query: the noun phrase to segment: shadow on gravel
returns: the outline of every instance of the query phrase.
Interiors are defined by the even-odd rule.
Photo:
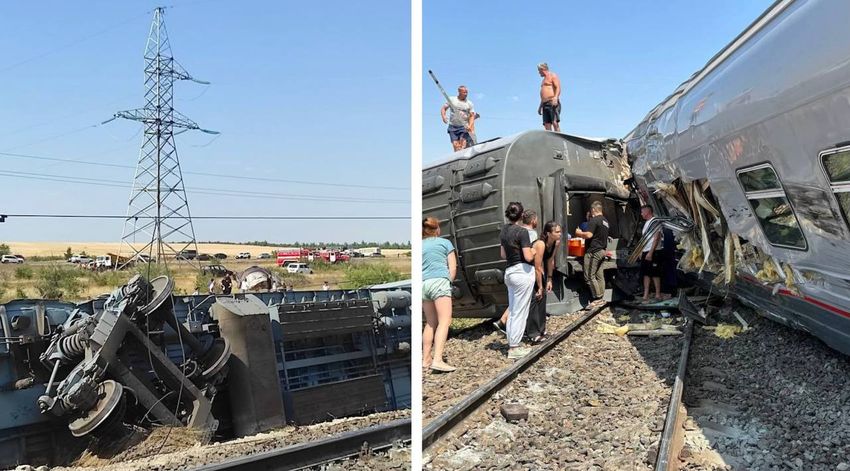
[[[450,329],[449,336],[450,339],[457,339],[467,341],[473,341],[487,336],[493,333],[495,329],[492,325],[492,320],[488,319],[486,320],[482,319],[483,323],[478,325],[461,329],[453,330]]]

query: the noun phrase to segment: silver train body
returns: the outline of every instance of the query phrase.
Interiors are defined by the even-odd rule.
[[[850,2],[827,0],[777,1],[757,20],[657,107],[625,139],[632,169],[644,196],[663,213],[676,214],[676,205],[660,189],[678,188],[680,202],[688,200],[687,186],[700,188],[719,209],[719,218],[704,213],[710,247],[725,254],[726,268],[719,269],[735,275],[730,285],[739,298],[775,320],[812,333],[837,350],[850,354],[850,127]],[[732,235],[732,249],[722,243],[723,233]]]
[[[628,165],[622,157],[620,144],[615,140],[602,141],[538,130],[485,142],[453,154],[443,161],[428,165],[423,170],[423,217],[433,216],[440,220],[442,236],[452,242],[458,256],[458,274],[454,283],[454,315],[462,317],[486,317],[499,315],[507,305],[507,292],[503,279],[505,264],[500,255],[500,230],[505,223],[504,210],[510,201],[521,201],[525,208],[537,210],[539,217],[538,233],[546,221],[554,220],[561,224],[564,232],[561,248],[556,254],[555,287],[548,300],[548,313],[559,314],[575,311],[588,301],[582,280],[580,263],[567,254],[566,238],[584,221],[591,202],[601,200],[612,227],[609,248],[613,256],[604,266],[612,274],[637,228],[636,199],[633,192],[622,183],[629,175]]]

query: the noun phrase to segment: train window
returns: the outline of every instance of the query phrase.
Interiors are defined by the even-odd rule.
[[[831,189],[835,195],[846,223],[850,226],[850,149],[844,148],[843,150],[837,151],[832,151],[822,154],[822,164],[830,183]]]
[[[794,213],[793,208],[787,198],[776,173],[769,164],[764,164],[738,171],[738,178],[745,191],[745,195],[769,242],[773,245],[795,249],[806,250],[807,246],[805,238]]]

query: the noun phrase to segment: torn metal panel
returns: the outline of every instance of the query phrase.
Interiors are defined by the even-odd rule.
[[[850,228],[842,213],[844,180],[828,173],[822,161],[829,155],[838,155],[850,139],[845,123],[850,116],[850,32],[839,18],[850,17],[850,3],[823,0],[801,1],[779,1],[726,48],[653,110],[625,139],[637,181],[645,188],[658,188],[658,202],[672,211],[689,213],[698,230],[684,240],[688,250],[680,268],[707,271],[707,275],[722,275],[713,279],[738,286],[755,284],[765,289],[745,289],[751,300],[763,295],[765,306],[775,307],[766,300],[793,296],[808,306],[800,314],[782,304],[769,313],[787,323],[812,332],[832,345],[844,345],[844,320],[850,317]],[[766,167],[775,175],[775,183],[761,188],[747,188],[741,178]],[[682,187],[679,199],[669,190],[679,183]],[[795,74],[772,74],[771,70],[796,70]],[[702,190],[709,190],[713,199],[702,200]]]

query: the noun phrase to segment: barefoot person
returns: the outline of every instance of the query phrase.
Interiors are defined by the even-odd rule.
[[[603,214],[603,206],[601,202],[596,201],[591,204],[590,218],[587,222],[587,230],[576,229],[576,235],[587,240],[587,250],[584,256],[583,268],[585,281],[589,286],[593,300],[588,307],[592,309],[604,303],[603,298],[605,287],[604,273],[601,268],[606,252],[610,226]]]
[[[474,110],[474,105],[468,98],[468,89],[464,86],[459,86],[457,97],[449,97],[449,102],[443,105],[441,109],[441,117],[444,123],[448,124],[447,131],[450,137],[454,152],[465,149],[469,140],[471,140],[469,133],[474,131],[474,122],[476,114]],[[447,109],[451,111],[450,116],[446,115]]]
[[[641,269],[643,276],[643,281],[644,291],[642,300],[645,302],[651,299],[661,299],[661,286],[662,264],[661,256],[663,245],[661,241],[661,232],[659,231],[653,238],[646,242],[642,252],[641,263]],[[641,216],[645,221],[641,234],[646,234],[652,222],[655,218],[653,208],[648,205],[641,206]],[[654,298],[649,298],[650,286],[651,281],[655,287],[655,294]]]
[[[544,128],[553,131],[560,132],[560,116],[561,106],[560,102],[561,86],[559,78],[555,73],[550,71],[547,63],[539,63],[537,68],[540,76],[543,77],[540,90],[540,104],[538,110],[538,114],[542,115]]]
[[[457,369],[444,362],[443,355],[452,318],[452,281],[455,277],[457,265],[455,250],[449,241],[440,237],[439,220],[433,217],[424,218],[422,225],[423,281],[423,311],[426,322],[423,332],[423,367],[439,372],[450,372]]]
[[[534,253],[535,281],[534,292],[526,326],[526,336],[530,338],[533,345],[546,340],[546,295],[552,291],[552,273],[554,269],[554,253],[560,243],[562,232],[561,226],[556,221],[549,221],[544,226],[541,236],[533,242],[532,246]]]
[[[526,326],[534,284],[533,254],[528,230],[518,224],[523,214],[523,205],[518,202],[510,202],[505,211],[505,216],[509,223],[503,226],[500,234],[501,254],[507,263],[504,275],[504,282],[508,289],[509,313],[507,327],[508,349],[508,359],[518,359],[528,354],[530,350],[526,347],[520,346]]]

